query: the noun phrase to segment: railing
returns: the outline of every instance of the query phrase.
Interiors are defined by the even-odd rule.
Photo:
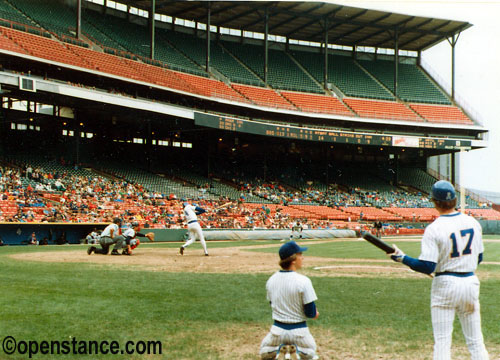
[[[464,188],[465,194],[467,196],[471,199],[479,203],[492,203],[489,200],[472,191],[468,189]],[[427,171],[429,175],[430,175],[434,177],[439,180],[445,180],[449,181],[451,180],[447,177],[432,169],[428,169]],[[460,183],[459,184],[458,182],[454,185],[460,189]]]
[[[455,90],[454,98],[453,100],[465,110],[466,114],[472,117],[475,122],[482,126],[484,125],[483,116],[471,105],[467,101],[464,97],[459,94]],[[450,83],[446,80],[434,70],[430,64],[425,61],[426,60],[421,59],[421,66],[443,89],[449,93],[451,93],[451,87]]]

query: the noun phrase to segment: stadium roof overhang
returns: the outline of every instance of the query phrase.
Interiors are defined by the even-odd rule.
[[[210,11],[210,24],[216,26],[265,33],[267,26],[268,33],[298,40],[317,42],[324,42],[327,36],[328,43],[349,46],[365,46],[379,48],[396,48],[396,38],[399,50],[422,51],[456,35],[473,25],[467,22],[407,15],[376,10],[365,9],[325,2],[301,1],[197,1],[146,0],[120,0],[123,4],[150,11],[153,3],[155,4],[155,12],[196,22],[207,23],[208,8]]]

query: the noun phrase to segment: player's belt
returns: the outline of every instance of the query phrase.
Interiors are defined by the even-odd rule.
[[[436,276],[447,275],[459,277],[466,277],[473,276],[474,274],[474,272],[450,272],[446,271],[444,272],[439,272],[434,275]]]
[[[292,330],[294,329],[307,327],[307,325],[306,321],[301,322],[297,323],[283,323],[279,321],[275,320],[274,321],[274,325],[283,329],[288,330]]]
[[[189,224],[194,223],[198,221],[196,220],[192,220],[187,223]]]

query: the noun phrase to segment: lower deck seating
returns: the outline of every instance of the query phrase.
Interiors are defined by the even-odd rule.
[[[29,34],[24,32],[1,27],[2,34],[10,39],[20,47],[24,49],[28,53],[33,56],[49,60],[76,66],[81,66],[86,67],[87,64],[79,57],[71,51],[63,44],[53,40],[40,36]]]
[[[423,121],[420,117],[409,109],[402,103],[387,101],[382,101],[362,99],[352,98],[344,98],[344,102],[352,108],[359,116],[368,118],[391,119],[396,120],[419,121],[417,122]]]
[[[221,81],[179,72],[176,72],[177,76],[184,80],[194,88],[196,89],[198,94],[210,97],[220,98],[229,100],[234,101],[245,102],[249,102],[245,97],[228,85]]]
[[[413,110],[420,114],[424,119],[430,122],[445,123],[453,123],[471,125],[473,124],[472,120],[467,117],[458,107],[445,105],[421,104],[412,103],[410,106]]]
[[[296,110],[296,107],[294,106],[275,91],[270,89],[259,87],[250,86],[238,84],[233,83],[232,86],[235,90],[242,94],[247,98],[254,102],[255,104],[268,107],[288,109],[292,110]]]
[[[282,95],[291,102],[304,111],[318,113],[328,113],[340,115],[351,116],[354,114],[337,98],[330,96],[293,92],[281,91]]]

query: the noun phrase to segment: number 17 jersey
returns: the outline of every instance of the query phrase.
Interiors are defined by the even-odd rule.
[[[478,221],[472,217],[455,211],[454,213],[442,215],[438,218],[426,228],[422,239],[420,260],[436,262],[436,272],[472,272],[476,270],[478,263],[478,255],[484,252],[482,237],[482,228]]]

